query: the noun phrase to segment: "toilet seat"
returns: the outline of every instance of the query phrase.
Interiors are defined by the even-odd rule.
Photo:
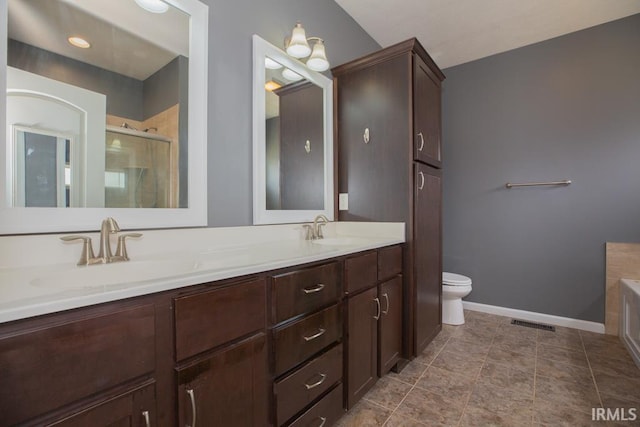
[[[468,277],[458,274],[446,272],[443,272],[442,277],[442,281],[443,285],[456,286],[469,286],[472,284],[472,280]]]

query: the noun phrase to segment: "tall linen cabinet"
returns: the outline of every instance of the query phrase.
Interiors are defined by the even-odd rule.
[[[405,221],[407,242],[404,247],[403,260],[405,273],[403,277],[403,353],[406,358],[418,355],[441,330],[442,221],[441,144],[441,82],[446,78],[418,41],[414,38],[334,68],[335,132],[338,156],[338,193],[348,193],[348,210],[338,210],[338,218],[345,221]]]

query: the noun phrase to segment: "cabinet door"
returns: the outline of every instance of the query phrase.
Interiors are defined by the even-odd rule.
[[[375,65],[339,76],[337,83],[337,123],[339,159],[339,192],[349,194],[349,211],[340,211],[340,220],[355,221],[407,221],[406,208],[409,203],[409,193],[401,190],[410,188],[410,171],[411,153],[407,145],[412,139],[409,125],[411,84],[410,79],[411,55],[401,55]]]
[[[415,56],[414,69],[414,159],[434,166],[439,168],[441,165],[441,104],[440,85],[439,81],[429,69],[425,62],[417,56]]]
[[[377,352],[378,318],[381,310],[377,296],[377,286],[364,292],[349,298],[347,303],[348,319],[348,386],[347,405],[351,409],[357,401],[377,382]]]
[[[178,398],[179,426],[250,426],[267,425],[267,358],[265,333],[261,333],[236,344],[231,345],[208,357],[188,366],[178,369]]]
[[[392,279],[380,285],[379,298],[381,306],[380,328],[379,341],[379,368],[378,373],[380,377],[387,373],[399,360],[402,349],[402,276],[397,276]]]
[[[441,236],[441,171],[415,162],[415,204],[414,229],[415,295],[415,349],[417,356],[441,329],[441,294],[442,290],[441,279],[442,275]]]
[[[155,418],[155,391],[154,384],[149,384],[80,411],[73,415],[48,425],[59,427],[83,427],[87,426],[98,427],[104,426],[115,427],[148,427],[156,425]]]

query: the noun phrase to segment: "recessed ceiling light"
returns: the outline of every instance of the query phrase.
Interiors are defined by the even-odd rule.
[[[155,13],[164,13],[169,9],[169,5],[161,0],[135,0],[136,3],[142,8],[150,12]]]
[[[68,37],[68,42],[74,46],[80,48],[86,49],[91,47],[91,44],[86,40],[80,37],[76,36],[70,36],[72,37]]]

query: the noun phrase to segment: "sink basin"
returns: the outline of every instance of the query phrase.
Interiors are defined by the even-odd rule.
[[[347,246],[361,244],[368,242],[366,239],[355,237],[329,237],[331,238],[326,238],[314,240],[311,241],[313,244],[331,246]]]
[[[132,261],[71,268],[60,271],[51,272],[44,276],[35,278],[31,281],[31,285],[42,287],[73,290],[80,289],[89,289],[106,286],[170,277],[194,271],[200,266],[193,260],[180,259],[182,260],[158,260]]]

